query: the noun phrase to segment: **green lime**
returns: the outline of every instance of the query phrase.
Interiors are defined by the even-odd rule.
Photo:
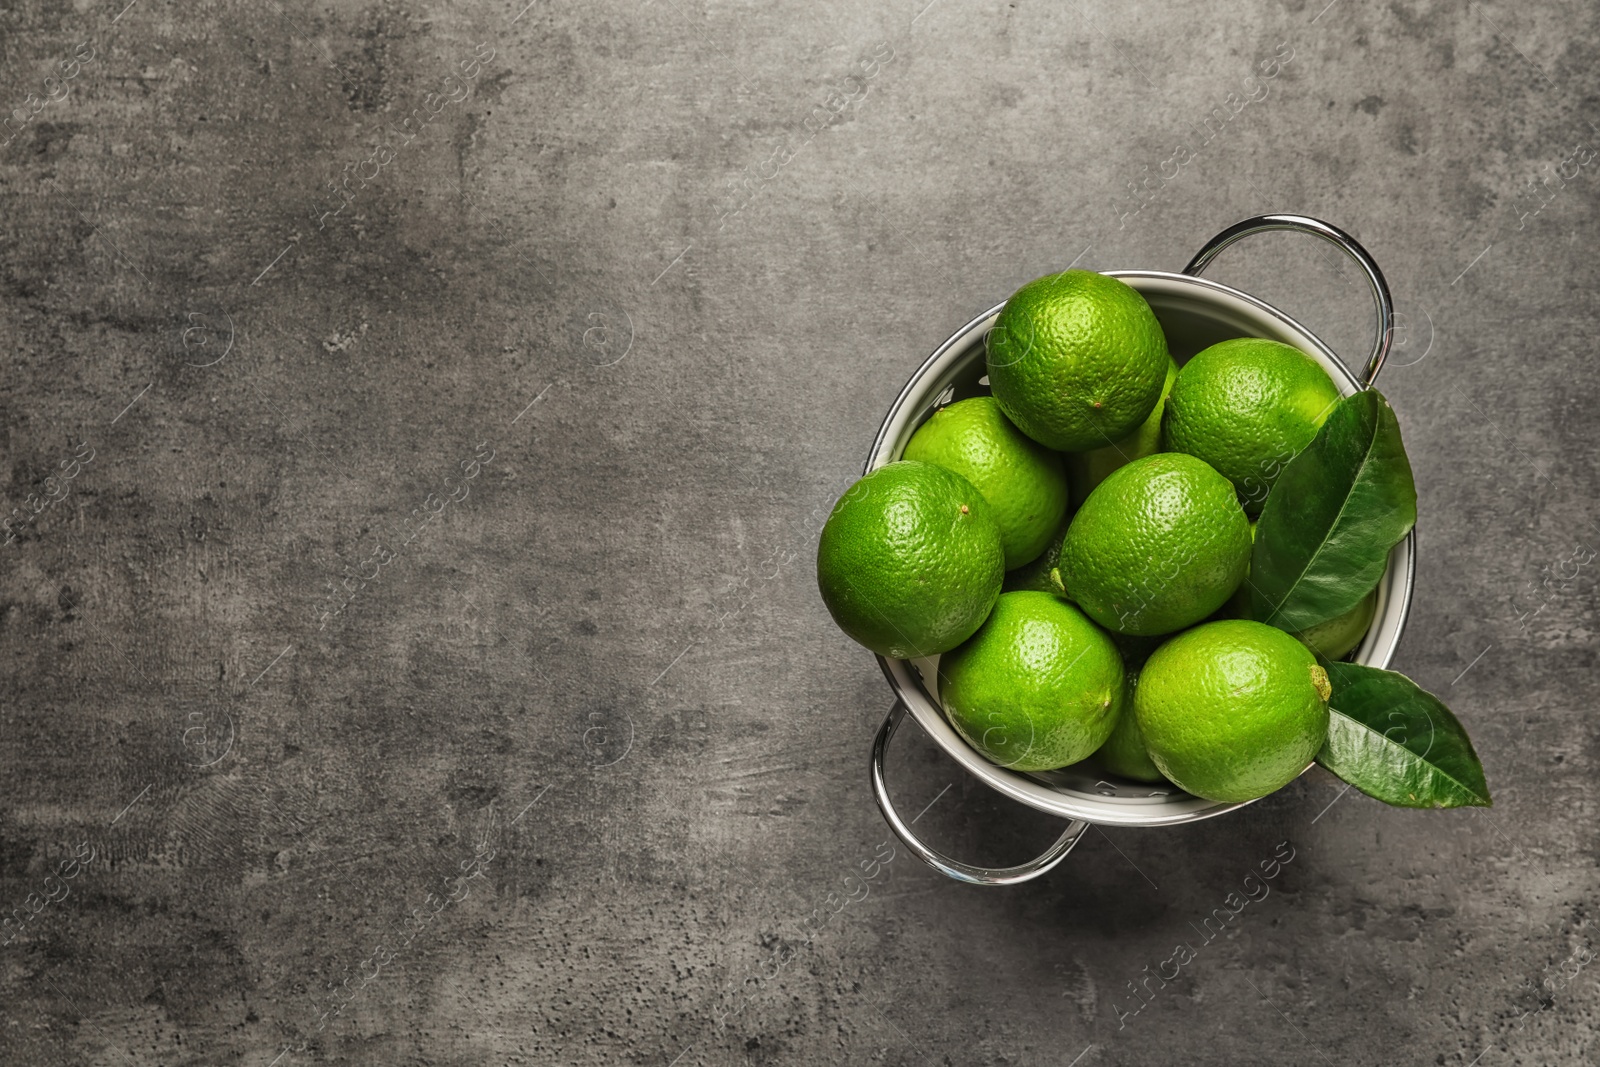
[[[1000,528],[1007,569],[1018,567],[1038,557],[1066,513],[1068,487],[1060,455],[1031,440],[1009,421],[992,396],[977,396],[940,408],[918,429],[904,448],[903,459],[932,463],[961,475],[984,495]]]
[[[1234,483],[1250,515],[1257,515],[1284,465],[1310,443],[1341,395],[1326,371],[1313,358],[1287,344],[1256,338],[1239,338],[1217,343],[1194,356],[1182,368],[1168,398],[1163,423],[1165,447],[1205,460]]]
[[[1000,531],[982,494],[960,475],[931,464],[903,460],[875,470],[856,482],[836,503],[819,539],[817,566],[820,593],[835,621],[850,637],[881,655],[902,658],[935,655],[960,644],[980,626],[997,598],[1004,573]]]
[[[1032,590],[1064,595],[1065,591],[1061,583],[1058,564],[1062,543],[1071,520],[1070,512],[1064,515],[1043,551],[1029,563],[1006,573],[1003,586],[1003,592]]]
[[[1248,522],[1230,482],[1200,460],[1179,453],[1159,453],[1128,464],[1111,473],[1089,496],[1074,517],[1064,541],[1058,567],[1068,594],[1098,623],[1119,633],[1141,635],[1168,633],[1200,621],[1223,604],[1239,585],[1248,567],[1251,543]]]
[[[1074,503],[1079,504],[1109,474],[1127,463],[1161,451],[1161,423],[1167,397],[1179,372],[1176,362],[1169,357],[1166,376],[1160,395],[1150,414],[1130,435],[1110,445],[1068,455],[1067,464]]]
[[[1376,606],[1376,590],[1373,590],[1349,611],[1293,635],[1315,653],[1329,661],[1340,660],[1358,646],[1372,624]]]
[[[1060,768],[1086,758],[1105,742],[1125,704],[1124,664],[1108,637],[1075,607],[1052,594],[1032,590],[1001,594],[986,623],[967,641],[941,659],[939,666],[940,699],[953,726],[978,751],[997,764],[1022,772]]]
[[[1121,777],[1143,782],[1157,782],[1165,779],[1148,754],[1130,700],[1107,740],[1095,754],[1095,760],[1104,770]],[[1137,677],[1130,674],[1129,681],[1130,690],[1136,693]]]
[[[1211,801],[1242,802],[1269,794],[1299,776],[1321,748],[1327,735],[1329,684],[1327,674],[1304,645],[1288,634],[1269,625],[1245,620],[1211,622],[1178,635],[1158,648],[1143,667],[1132,703],[1150,758],[1166,777],[1186,791]]]
[[[1170,357],[1162,328],[1142,295],[1120,280],[1085,270],[1070,270],[1033,280],[1008,299],[987,339],[987,368],[992,392],[1009,418],[1028,436],[1052,449],[1078,451],[1101,447],[1128,436],[1146,419],[1158,399]]]
[[[1207,621],[1222,619],[1253,619],[1250,602],[1250,589],[1249,570],[1247,566],[1245,578],[1226,602]],[[1252,520],[1250,524],[1250,535],[1253,546],[1257,528],[1257,520]]]

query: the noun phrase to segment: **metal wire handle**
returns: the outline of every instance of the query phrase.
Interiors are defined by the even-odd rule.
[[[1193,258],[1181,273],[1198,277],[1221,252],[1243,238],[1259,232],[1285,230],[1311,234],[1334,244],[1358,264],[1367,276],[1376,305],[1376,324],[1377,336],[1372,353],[1367,362],[1363,384],[1367,389],[1373,386],[1389,354],[1395,328],[1392,301],[1386,281],[1372,257],[1353,237],[1337,227],[1312,217],[1288,214],[1267,214],[1244,219],[1213,237]]]
[[[885,771],[888,745],[906,713],[906,706],[897,700],[877,735],[871,758],[871,778],[874,797],[886,821],[899,840],[925,863],[954,879],[971,884],[991,886],[1011,885],[1030,880],[1046,873],[1059,863],[1075,845],[1089,824],[1080,820],[1071,820],[1062,835],[1040,856],[1020,865],[1004,868],[989,868],[967,864],[944,856],[921,841],[896,811],[887,789]]]

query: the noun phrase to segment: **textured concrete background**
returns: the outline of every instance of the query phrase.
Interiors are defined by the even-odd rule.
[[[0,106],[15,109],[0,152],[1,498],[14,537],[0,553],[0,1061],[9,1064],[1078,1064],[1591,1064],[1597,1054],[1595,632],[1595,231],[1600,71],[1594,5],[1410,2],[1058,5],[1032,0],[832,2],[194,3],[27,0],[0,13]],[[1067,266],[1177,268],[1215,230],[1269,209],[1316,214],[1356,232],[1387,270],[1404,322],[1383,386],[1400,414],[1420,488],[1420,580],[1397,667],[1447,698],[1475,735],[1498,805],[1484,813],[1389,811],[1317,771],[1245,812],[1179,830],[1091,832],[1055,875],[1009,891],[959,887],[891,850],[866,786],[866,754],[889,697],[873,660],[834,629],[814,589],[818,527],[907,375],[954,329],[1031,277]],[[912,727],[891,766],[897,796],[933,842],[964,858],[1012,863],[1043,847],[1057,826],[974,785]],[[1371,315],[1359,278],[1308,239],[1272,234],[1224,255],[1211,275],[1262,294],[1359,358]],[[1132,991],[1252,869],[1292,849],[1273,889],[1166,985]]]

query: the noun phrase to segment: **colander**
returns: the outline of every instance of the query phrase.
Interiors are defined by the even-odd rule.
[[[1136,827],[1173,826],[1222,815],[1245,805],[1207,801],[1174,788],[1103,777],[1081,766],[1026,774],[994,765],[970,747],[944,717],[937,695],[937,659],[893,660],[879,656],[879,662],[896,699],[874,742],[870,774],[875,798],[891,829],[908,849],[932,867],[957,880],[982,885],[1016,884],[1045,874],[1064,858],[1090,824]],[[1245,219],[1213,237],[1180,273],[1144,270],[1105,270],[1142,293],[1164,329],[1172,354],[1180,363],[1211,344],[1239,336],[1264,337],[1289,344],[1317,359],[1345,396],[1372,385],[1384,365],[1394,331],[1392,303],[1387,285],[1375,262],[1356,240],[1335,226],[1303,215],[1271,214]],[[1042,856],[1006,869],[977,866],[948,858],[921,841],[895,809],[887,788],[885,766],[889,744],[908,712],[947,754],[978,780],[1012,799],[1070,821],[1065,830]],[[1336,246],[1359,266],[1369,282],[1376,306],[1376,341],[1359,379],[1324,342],[1283,312],[1248,294],[1199,276],[1218,254],[1246,236],[1275,229],[1311,234]],[[957,400],[986,393],[984,339],[1004,304],[977,317],[944,342],[911,377],[884,419],[864,469],[869,472],[897,460],[914,431],[936,409]],[[1407,619],[1415,574],[1415,532],[1394,547],[1378,589],[1373,625],[1352,658],[1359,663],[1380,668],[1388,667]]]

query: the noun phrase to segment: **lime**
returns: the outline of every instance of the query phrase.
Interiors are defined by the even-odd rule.
[[[1243,620],[1212,622],[1177,635],[1155,651],[1143,667],[1132,703],[1150,758],[1167,778],[1191,794],[1214,801],[1241,802],[1264,796],[1298,777],[1320,749],[1327,735],[1330,686],[1327,675],[1310,651],[1292,636],[1269,625]]]
[[[1090,271],[1070,270],[1033,280],[1008,299],[987,339],[987,366],[992,392],[1007,416],[1028,436],[1052,449],[1078,451],[1100,447],[1125,438],[1146,419],[1158,398],[1170,356],[1161,326],[1143,296],[1122,281]]]
[[[1107,475],[1129,462],[1161,451],[1161,424],[1167,396],[1179,372],[1176,362],[1169,358],[1166,376],[1159,398],[1148,417],[1133,433],[1115,443],[1080,453],[1068,454],[1067,464],[1071,485],[1073,502],[1078,505]]]
[[[970,639],[942,658],[939,665],[940,699],[953,726],[978,751],[1001,766],[1021,771],[1053,770],[1085,759],[1105,742],[1126,702],[1123,661],[1106,634],[1072,605],[1051,594],[1032,590],[1001,594],[988,620]]]
[[[1252,619],[1253,615],[1250,602],[1250,589],[1249,570],[1247,566],[1246,576],[1225,604],[1207,620],[1220,619]],[[1253,546],[1257,528],[1257,520],[1252,520],[1250,524],[1250,535]]]
[[[900,658],[933,655],[957,646],[980,626],[997,598],[1004,572],[1000,532],[986,500],[964,477],[931,464],[904,461],[884,466],[861,479],[837,501],[820,536],[816,569],[822,597],[837,624],[853,639],[882,655]]]
[[[1200,460],[1179,453],[1159,453],[1127,464],[1111,473],[1089,496],[1074,517],[1065,538],[1058,567],[1067,593],[1098,623],[1119,633],[1141,635],[1165,634],[1200,621],[1223,604],[1238,586],[1247,570],[1251,546],[1249,524],[1230,482]]]
[[[1071,520],[1070,512],[1064,515],[1043,551],[1029,563],[1006,573],[1002,591],[1034,590],[1064,595],[1058,567],[1062,543]]]
[[[1194,356],[1182,368],[1168,398],[1163,423],[1165,447],[1204,459],[1235,484],[1249,514],[1257,515],[1283,466],[1312,440],[1341,394],[1325,370],[1314,359],[1288,344],[1257,338],[1239,338],[1217,343]]]
[[[918,429],[904,448],[903,459],[932,463],[963,476],[984,495],[1000,528],[1007,569],[1018,567],[1040,556],[1067,510],[1068,487],[1060,455],[1031,440],[1011,423],[992,396],[977,396],[940,408]]]
[[[1358,646],[1370,627],[1375,614],[1376,594],[1375,589],[1348,611],[1293,635],[1315,653],[1327,661],[1340,660]]]
[[[1121,777],[1143,782],[1163,781],[1163,776],[1148,754],[1130,702],[1118,719],[1108,739],[1095,754],[1095,760],[1104,770]],[[1137,678],[1130,675],[1130,689],[1136,692]]]

